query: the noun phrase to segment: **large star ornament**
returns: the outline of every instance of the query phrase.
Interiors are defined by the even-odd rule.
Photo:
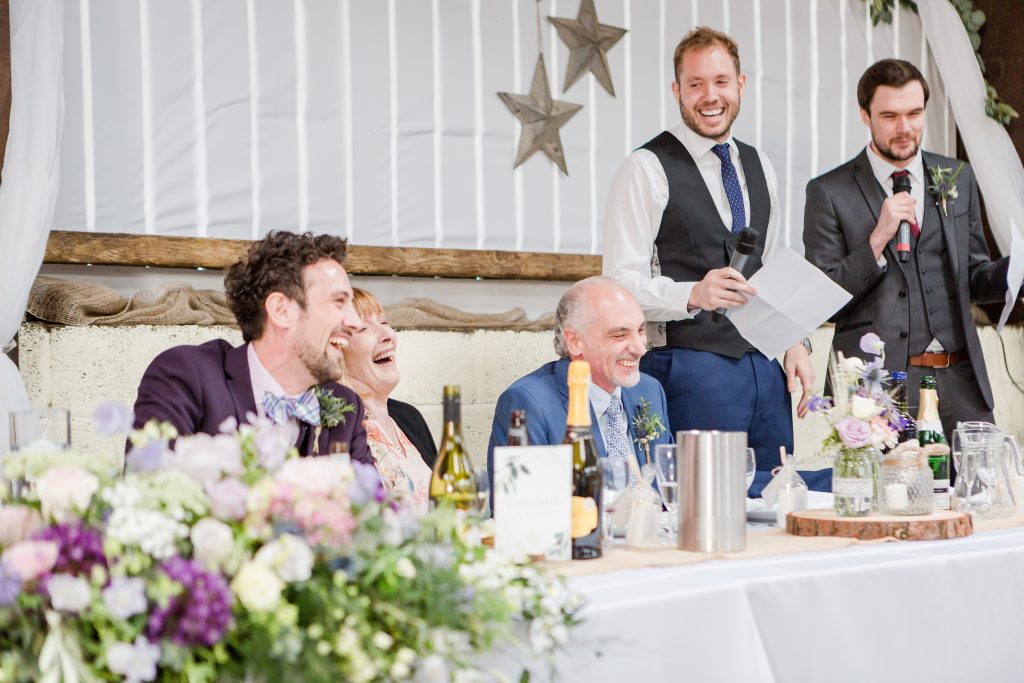
[[[543,55],[540,55],[534,73],[529,95],[514,94],[503,92],[496,93],[522,125],[520,138],[514,165],[514,169],[539,150],[558,166],[564,175],[568,175],[559,133],[559,129],[581,109],[583,105],[552,99]]]
[[[597,17],[593,0],[581,0],[576,20],[562,18],[548,17],[549,21],[554,25],[560,38],[570,50],[570,54],[563,91],[564,93],[589,70],[610,95],[615,96],[613,85],[605,53],[618,42],[626,33],[627,29],[600,24]]]

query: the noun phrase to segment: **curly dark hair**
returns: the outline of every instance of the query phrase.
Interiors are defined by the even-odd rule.
[[[251,245],[245,257],[229,268],[224,283],[228,304],[235,316],[245,341],[249,342],[262,336],[266,320],[265,301],[272,292],[281,292],[304,308],[306,303],[303,271],[305,267],[325,259],[333,259],[344,265],[348,247],[347,239],[331,235],[315,235],[310,232],[300,234],[276,229]]]

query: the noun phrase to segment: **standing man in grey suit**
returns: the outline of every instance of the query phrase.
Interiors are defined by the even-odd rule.
[[[1001,301],[1005,295],[1008,258],[991,261],[983,233],[977,184],[969,164],[920,150],[929,87],[918,68],[903,60],[885,59],[867,68],[856,89],[862,120],[869,129],[872,141],[856,158],[807,183],[804,225],[805,256],[851,294],[853,298],[834,318],[836,326],[833,348],[845,355],[860,355],[859,338],[867,332],[876,332],[885,343],[887,370],[907,370],[911,410],[916,415],[919,381],[924,374],[936,376],[940,397],[940,417],[947,436],[961,420],[993,421],[994,400],[975,323],[971,313],[971,302],[984,303]],[[896,235],[901,220],[910,225],[909,259],[900,263]],[[951,179],[956,174],[954,193],[931,190],[935,169],[950,169],[944,174]],[[893,194],[894,177],[909,176],[911,191]]]

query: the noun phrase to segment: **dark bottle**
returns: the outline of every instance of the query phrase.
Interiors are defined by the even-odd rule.
[[[568,373],[568,386],[569,396],[566,431],[563,444],[572,445],[573,467],[573,481],[571,527],[572,559],[595,559],[601,557],[602,473],[599,464],[597,446],[592,433],[588,392],[590,381],[590,365],[585,361],[571,361]]]
[[[939,400],[935,377],[926,375],[921,378],[919,397],[919,410],[917,422],[919,444],[923,446],[930,444],[947,444],[939,416]],[[935,505],[936,509],[950,509],[950,465],[948,449],[946,453],[929,455],[929,464],[933,472],[934,480]]]
[[[899,431],[898,442],[902,443],[918,437],[916,423],[910,414],[909,401],[909,392],[907,384],[908,376],[906,372],[894,371],[891,375],[893,386],[891,393],[894,402],[904,423],[904,427]]]
[[[507,446],[528,446],[529,442],[527,426],[527,415],[526,410],[513,410],[510,417],[510,422],[507,437]]]
[[[446,384],[443,395],[443,410],[444,422],[442,439],[430,482],[430,499],[435,504],[450,504],[461,510],[471,511],[476,510],[479,504],[477,497],[477,486],[471,462],[463,443],[461,421],[461,408],[460,387]]]

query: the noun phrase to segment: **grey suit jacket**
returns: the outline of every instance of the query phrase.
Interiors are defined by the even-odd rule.
[[[866,332],[876,332],[886,344],[886,367],[891,371],[907,369],[910,298],[907,291],[907,281],[896,253],[895,238],[885,247],[886,270],[879,268],[868,240],[875,226],[886,195],[874,176],[865,150],[852,160],[810,181],[807,186],[803,236],[806,258],[852,295],[851,301],[832,318],[836,325],[833,348],[848,356],[862,356],[858,341]],[[958,198],[949,205],[945,216],[930,194],[925,195],[925,225],[941,225],[956,287],[949,295],[959,301],[968,354],[980,389],[990,410],[994,402],[980,343],[971,312],[971,302],[986,303],[1001,301],[1005,295],[1008,258],[991,261],[981,224],[978,188],[971,167],[965,164],[957,180]],[[937,166],[956,169],[960,161],[924,151],[923,160],[926,169]]]

